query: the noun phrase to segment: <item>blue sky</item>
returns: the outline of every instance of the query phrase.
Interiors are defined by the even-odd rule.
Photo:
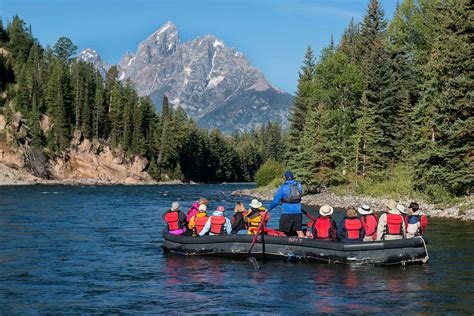
[[[91,47],[98,51],[105,61],[116,64],[127,51],[134,52],[139,43],[168,20],[173,21],[177,26],[182,42],[207,34],[212,34],[222,39],[229,47],[234,47],[245,54],[252,64],[262,70],[270,82],[293,94],[296,88],[297,76],[307,45],[311,45],[318,56],[322,47],[328,44],[332,33],[337,42],[352,16],[359,22],[364,14],[369,0],[164,0],[0,0],[0,13],[5,24],[15,14],[19,14],[32,28],[34,36],[38,38],[43,45],[53,45],[60,36],[69,36],[80,49]],[[381,0],[387,18],[392,18],[397,0]]]

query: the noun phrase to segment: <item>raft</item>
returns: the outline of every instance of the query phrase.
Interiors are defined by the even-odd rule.
[[[332,264],[377,265],[398,265],[426,263],[429,258],[425,240],[421,237],[406,239],[386,241],[378,241],[349,244],[333,241],[323,241],[315,239],[307,239],[295,237],[266,236],[259,236],[251,252],[251,256],[257,259],[308,262],[318,262]],[[236,259],[246,259],[254,236],[246,235],[223,235],[196,237],[174,235],[163,231],[163,250],[177,255],[194,256],[225,257]]]

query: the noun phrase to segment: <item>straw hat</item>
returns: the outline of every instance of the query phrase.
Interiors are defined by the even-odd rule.
[[[207,211],[207,206],[205,204],[201,204],[203,205],[200,205],[198,209],[200,212],[204,212]]]
[[[406,209],[402,204],[397,204],[396,207],[400,213],[405,214],[407,214]]]
[[[363,206],[359,207],[357,211],[362,215],[374,214],[373,213],[373,212],[370,207],[371,206],[365,205],[361,205]]]
[[[391,210],[398,210],[397,207],[397,203],[395,201],[390,199],[391,200],[388,200],[385,204],[386,207]]]
[[[258,209],[259,208],[262,206],[262,203],[257,200],[258,199],[253,199],[249,205],[252,208]]]
[[[324,216],[328,216],[333,214],[334,210],[333,207],[332,207],[328,205],[325,205],[321,206],[321,207],[319,211],[320,215]]]

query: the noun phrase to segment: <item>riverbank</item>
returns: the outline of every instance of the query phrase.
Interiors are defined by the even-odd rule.
[[[92,186],[123,185],[159,185],[182,184],[184,182],[177,180],[162,181],[158,182],[153,180],[141,180],[134,178],[125,178],[122,180],[102,179],[88,178],[68,179],[60,180],[48,180],[33,176],[33,175],[26,171],[21,169],[17,169],[9,167],[2,163],[0,163],[0,186],[29,185],[59,185],[82,186]]]
[[[328,204],[334,207],[342,208],[346,208],[350,206],[358,206],[364,204],[370,205],[377,210],[383,210],[385,204],[388,199],[384,198],[379,198],[367,196],[352,196],[354,195],[339,196],[330,192],[323,192],[325,193],[304,195],[302,199],[303,204],[314,207]],[[443,207],[433,204],[417,201],[424,212],[430,217],[455,219],[460,220],[474,220],[474,198],[469,196],[466,201],[458,205],[454,205]],[[232,193],[233,196],[250,196],[261,200],[268,201],[272,200],[276,189],[268,188],[250,189],[237,190]],[[404,205],[408,205],[412,201],[408,200],[400,200],[399,202]]]

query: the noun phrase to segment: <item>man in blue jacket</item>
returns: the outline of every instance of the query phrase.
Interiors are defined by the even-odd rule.
[[[268,209],[269,211],[281,204],[283,210],[280,219],[279,226],[279,230],[288,235],[296,235],[303,238],[304,236],[302,229],[302,219],[301,204],[302,188],[301,184],[294,179],[294,174],[290,171],[286,171],[284,175],[285,179],[285,183],[278,188]]]

